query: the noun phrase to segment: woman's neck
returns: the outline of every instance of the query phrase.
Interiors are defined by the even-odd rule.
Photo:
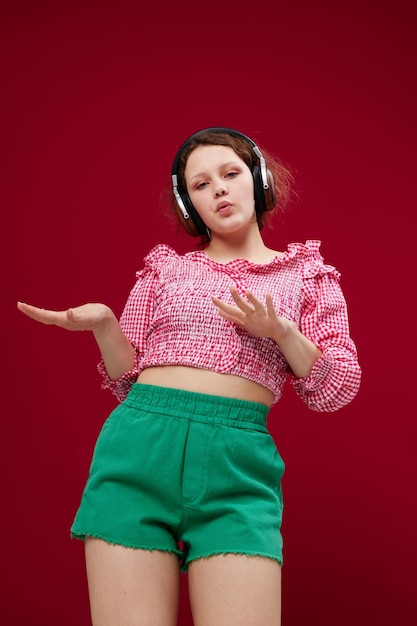
[[[229,236],[226,238],[213,234],[212,238],[205,251],[211,259],[220,263],[225,263],[238,258],[242,258],[254,263],[266,263],[272,260],[276,256],[282,253],[267,248],[258,230],[249,236],[241,238],[237,237],[233,238]]]

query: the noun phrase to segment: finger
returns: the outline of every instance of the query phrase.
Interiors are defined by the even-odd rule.
[[[66,317],[68,321],[68,322],[72,324],[76,322],[76,318],[74,310],[71,308],[69,308],[66,312]]]
[[[275,308],[273,302],[272,296],[269,292],[266,295],[266,308],[268,315],[269,319],[276,320],[277,316]]]
[[[233,323],[243,327],[245,327],[245,325],[243,321],[239,318],[234,315],[231,315],[219,309],[219,315],[223,318],[231,323]]]
[[[229,288],[233,299],[236,303],[240,310],[244,312],[245,314],[249,314],[254,312],[253,306],[244,299],[238,292],[236,288],[236,287],[233,286]]]
[[[97,322],[97,318],[91,314],[91,310],[86,310],[85,305],[73,308],[69,308],[65,313],[65,327],[70,330],[88,330],[92,329]]]
[[[246,291],[245,289],[245,294],[248,299],[253,306],[256,312],[260,312],[265,313],[265,308],[264,304],[253,295],[251,291],[247,289]]]
[[[222,301],[217,298],[213,296],[212,295],[212,300],[214,304],[218,307],[219,310],[229,315],[231,315],[235,316],[240,314],[241,316],[242,312],[239,308]]]
[[[50,325],[55,324],[59,324],[59,321],[62,321],[63,313],[54,311],[47,310],[24,303],[19,302],[18,305],[19,310],[25,314],[32,319],[39,322]]]
[[[232,323],[242,326],[244,326],[243,316],[244,318],[245,314],[238,308],[223,302],[212,296],[213,303],[217,306],[219,315],[224,319]]]

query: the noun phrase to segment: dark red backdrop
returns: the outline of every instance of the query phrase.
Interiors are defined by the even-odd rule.
[[[172,157],[183,138],[203,126],[220,125],[236,127],[279,155],[294,167],[301,201],[265,235],[273,247],[283,248],[288,241],[322,238],[324,258],[340,270],[363,371],[362,389],[351,405],[335,414],[310,413],[288,388],[284,400],[272,410],[269,425],[287,466],[283,485],[285,495],[283,601],[284,626],[411,625],[417,623],[416,534],[415,302],[415,198],[416,146],[415,31],[414,3],[328,2],[263,2],[242,9],[242,3],[158,3],[141,10],[137,2],[27,2],[9,0],[1,5],[2,114],[1,223],[3,348],[2,475],[2,571],[0,622],[8,626],[88,626],[89,618],[82,543],[70,541],[68,531],[86,477],[95,437],[116,400],[99,386],[97,349],[91,337],[37,325],[15,311],[17,299],[47,307],[65,308],[88,301],[105,301],[119,314],[146,252],[161,240],[184,252],[194,242],[174,232],[158,211],[159,192],[168,179]],[[191,625],[185,579],[179,625]]]

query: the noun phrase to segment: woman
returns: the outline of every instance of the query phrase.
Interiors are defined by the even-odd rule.
[[[313,411],[335,411],[350,402],[358,391],[361,376],[355,346],[349,334],[346,306],[336,269],[323,263],[317,241],[289,245],[284,253],[266,247],[260,232],[266,217],[283,205],[288,194],[289,174],[278,161],[259,149],[250,138],[233,129],[211,128],[194,133],[179,149],[172,168],[172,203],[178,218],[191,236],[201,237],[205,248],[180,255],[167,245],[158,245],[147,255],[119,322],[107,305],[92,303],[62,312],[46,311],[19,302],[18,308],[32,319],[74,330],[92,330],[102,354],[99,369],[104,377],[103,387],[111,389],[121,402],[105,423],[97,443],[87,484],[70,533],[85,542],[92,619],[95,626],[139,624],[168,626],[177,622],[180,571],[187,571],[191,606],[195,626],[259,625],[278,626],[281,620],[282,502],[281,483],[284,465],[266,426],[267,411],[280,397],[288,375],[297,393]]]

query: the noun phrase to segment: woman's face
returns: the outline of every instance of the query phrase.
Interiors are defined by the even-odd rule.
[[[232,233],[253,226],[256,222],[253,179],[251,171],[242,159],[229,146],[213,145],[199,146],[189,154],[184,173],[187,190],[192,203],[212,234],[223,234]]]

